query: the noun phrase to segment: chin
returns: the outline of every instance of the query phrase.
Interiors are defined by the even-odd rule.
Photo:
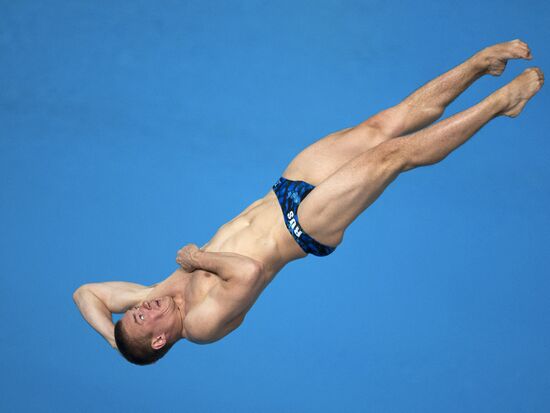
[[[166,312],[169,313],[173,312],[176,308],[177,307],[172,297],[168,296],[167,297],[167,307]]]

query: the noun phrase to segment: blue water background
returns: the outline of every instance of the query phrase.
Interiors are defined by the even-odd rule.
[[[497,118],[441,164],[404,174],[349,230],[341,247],[328,258],[310,258],[288,265],[262,295],[240,328],[222,341],[205,347],[180,342],[163,361],[145,369],[125,363],[82,319],[72,301],[72,291],[84,282],[122,280],[152,285],[174,271],[176,251],[187,242],[206,243],[217,228],[267,192],[296,153],[325,134],[355,124],[397,103],[425,82],[451,68],[487,45],[517,38],[527,41],[533,52],[533,61],[511,61],[501,78],[482,77],[447,109],[446,116],[465,110],[534,64],[550,74],[550,10],[544,1],[415,1],[26,1],[0,1],[0,307],[2,317],[0,410],[4,412],[103,412],[152,411],[221,412],[550,412],[550,142],[549,93],[546,85],[517,119]]]

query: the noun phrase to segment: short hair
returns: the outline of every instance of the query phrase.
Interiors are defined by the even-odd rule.
[[[150,342],[147,338],[135,339],[129,336],[127,332],[123,327],[122,320],[118,320],[115,326],[114,332],[116,344],[119,351],[125,359],[134,364],[139,365],[146,365],[154,363],[165,355],[170,349],[174,343],[167,343],[161,348],[156,350],[150,346]]]

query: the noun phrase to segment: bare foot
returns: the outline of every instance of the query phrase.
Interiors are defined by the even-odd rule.
[[[503,109],[500,113],[506,116],[515,117],[519,115],[529,99],[531,99],[540,89],[544,82],[544,75],[541,69],[536,67],[532,67],[525,70],[525,71],[503,87],[495,92],[495,97],[502,100],[503,104]]]
[[[527,44],[518,39],[490,46],[476,53],[475,57],[484,69],[485,74],[490,74],[494,76],[498,76],[502,74],[509,59],[524,59],[531,60],[532,58],[531,52]]]

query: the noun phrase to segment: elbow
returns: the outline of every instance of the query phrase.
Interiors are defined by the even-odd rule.
[[[261,281],[263,273],[264,273],[263,264],[254,262],[249,266],[243,272],[242,279],[244,283],[251,285],[256,285]]]
[[[73,293],[72,295],[73,301],[74,301],[76,305],[78,305],[80,301],[82,296],[85,292],[87,290],[88,286],[89,285],[85,284],[76,289]]]
[[[78,305],[78,303],[80,299],[82,293],[81,288],[83,287],[79,287],[73,292],[72,296],[74,303]]]

